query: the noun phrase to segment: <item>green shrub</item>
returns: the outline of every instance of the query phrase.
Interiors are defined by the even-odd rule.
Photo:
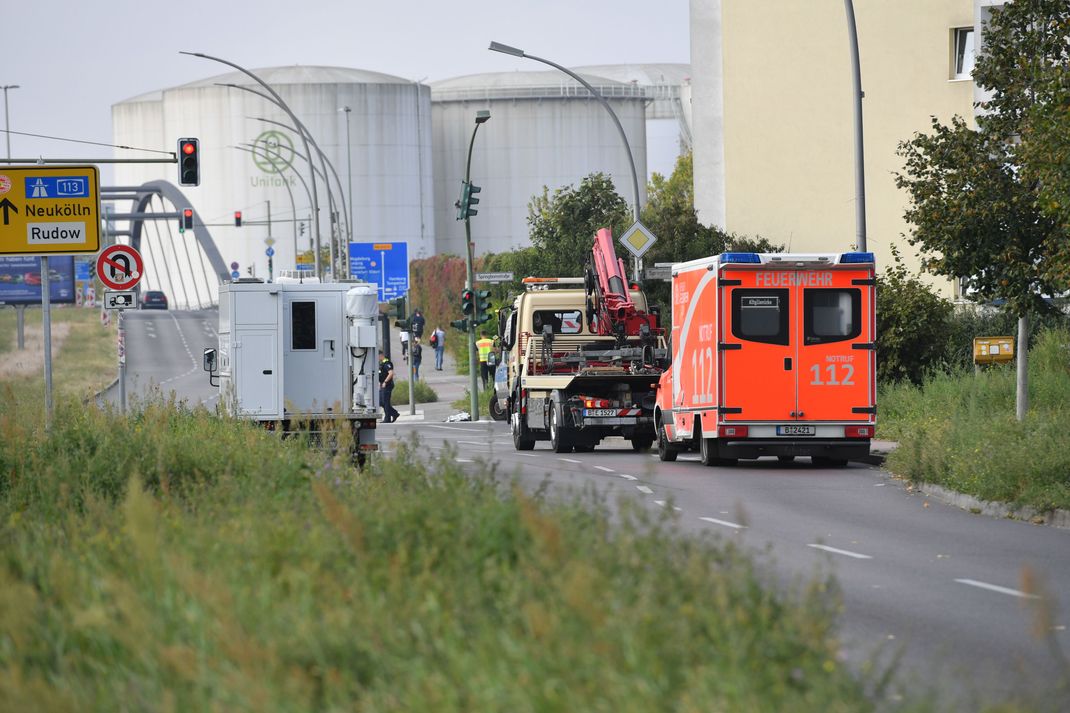
[[[438,396],[432,387],[422,380],[416,380],[415,397],[416,403],[428,403],[437,402]],[[392,402],[395,406],[409,402],[409,382],[402,380],[397,381],[392,396]]]
[[[481,419],[489,415],[490,402],[496,392],[492,386],[486,389],[478,388],[478,395],[479,411]],[[470,411],[471,407],[471,393],[467,386],[464,390],[464,396],[450,403],[453,408],[465,411]]]

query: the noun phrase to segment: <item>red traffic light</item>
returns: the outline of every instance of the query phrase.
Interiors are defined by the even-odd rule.
[[[196,147],[194,143],[190,142],[184,142],[181,149],[182,153],[188,155],[192,154],[196,151]]]
[[[242,227],[242,211],[234,211],[234,222],[236,227]]]
[[[183,210],[183,214],[184,218],[188,219],[192,219],[193,213],[192,209],[188,208],[187,208]]]

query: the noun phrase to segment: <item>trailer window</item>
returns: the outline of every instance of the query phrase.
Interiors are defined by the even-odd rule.
[[[732,293],[732,334],[739,339],[772,344],[789,345],[789,289],[735,289]]]
[[[291,303],[291,350],[316,350],[316,313],[314,301]]]
[[[533,314],[533,334],[542,334],[545,325],[550,325],[554,334],[578,334],[582,332],[583,328],[582,312],[578,310],[570,311],[536,310]]]
[[[861,292],[856,287],[847,289],[804,289],[804,343],[808,345],[850,340],[861,334]]]

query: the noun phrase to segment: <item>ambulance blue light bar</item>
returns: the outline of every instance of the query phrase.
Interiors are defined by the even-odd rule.
[[[839,264],[862,263],[875,263],[875,255],[871,252],[850,252],[841,254]]]
[[[727,252],[719,255],[719,260],[721,264],[727,264],[731,263],[738,264],[760,264],[761,260],[759,254],[755,253]]]

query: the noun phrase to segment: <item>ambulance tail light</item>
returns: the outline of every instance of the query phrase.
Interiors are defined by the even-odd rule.
[[[840,259],[840,264],[867,263],[875,263],[875,255],[871,252],[849,252],[841,254]]]
[[[869,425],[862,425],[858,426],[845,426],[845,437],[853,439],[869,439],[873,437],[873,427]]]
[[[748,438],[749,426],[727,425],[720,425],[718,428],[718,438]]]
[[[726,252],[719,255],[719,260],[721,264],[761,264],[760,256],[756,253]]]

